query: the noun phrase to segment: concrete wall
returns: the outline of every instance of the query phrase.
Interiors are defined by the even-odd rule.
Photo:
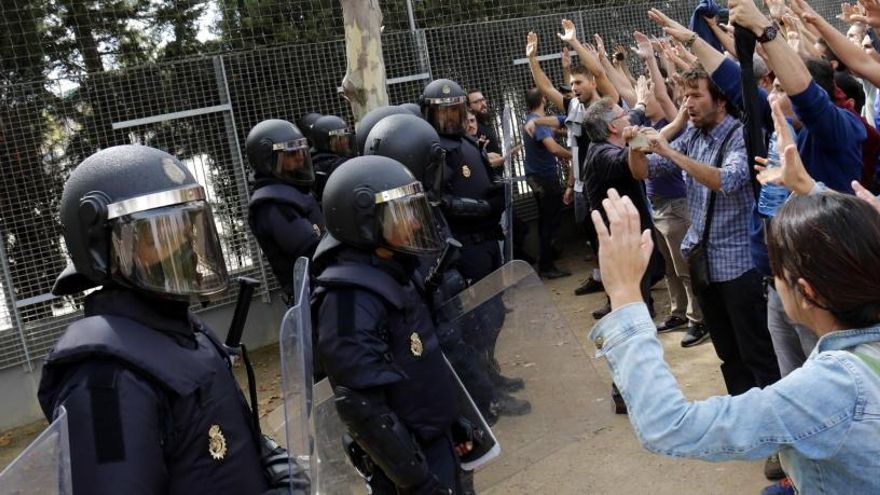
[[[34,369],[32,373],[23,365],[0,370],[0,395],[3,399],[0,403],[0,431],[16,427],[42,418],[43,414],[37,400],[37,393],[41,372],[42,357],[33,363]],[[287,308],[277,293],[273,293],[269,303],[264,302],[261,296],[253,299],[242,339],[249,349],[254,349],[277,342],[280,323]],[[234,310],[234,304],[228,304],[215,308],[209,308],[201,312],[200,316],[221,338],[225,338]]]

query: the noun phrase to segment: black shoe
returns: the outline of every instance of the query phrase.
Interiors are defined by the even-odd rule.
[[[518,399],[502,392],[492,403],[490,407],[498,416],[522,416],[531,412],[531,404],[526,400]]]
[[[571,275],[570,271],[560,269],[555,266],[551,266],[550,268],[541,270],[539,272],[540,277],[547,279],[554,279],[566,277]]]
[[[524,389],[524,380],[521,378],[513,378],[504,376],[500,374],[491,374],[490,378],[494,385],[500,390],[507,393],[514,392]]]
[[[781,466],[778,454],[773,454],[766,459],[764,467],[764,474],[767,479],[771,481],[775,481],[780,480],[786,477],[786,475]]]
[[[604,286],[601,281],[597,281],[590,277],[574,290],[574,295],[583,295],[591,293],[600,292],[604,290]]]
[[[667,332],[684,325],[688,323],[688,320],[677,316],[669,316],[662,324],[657,326],[657,332],[660,333]]]
[[[689,326],[687,333],[681,340],[681,346],[686,348],[700,344],[709,339],[710,335],[704,324],[694,324]]]
[[[600,308],[595,310],[591,313],[594,319],[598,320],[602,318],[611,312],[610,302],[606,302],[604,306]]]

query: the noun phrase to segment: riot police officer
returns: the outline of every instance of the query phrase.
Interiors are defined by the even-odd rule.
[[[60,209],[64,238],[72,263],[58,276],[52,293],[71,296],[87,289],[103,286],[84,298],[84,318],[71,324],[44,364],[39,391],[40,405],[50,420],[62,405],[68,413],[73,487],[76,494],[122,494],[134,487],[143,494],[262,493],[271,487],[261,467],[261,443],[247,405],[233,375],[228,353],[212,331],[188,310],[190,303],[209,300],[227,289],[227,274],[206,193],[183,164],[168,153],[144,146],[130,145],[107,148],[86,159],[73,171],[65,185]]]
[[[296,124],[298,128],[303,134],[311,143],[312,140],[311,131],[313,126],[318,119],[322,117],[321,113],[313,112],[308,112],[299,119]]]
[[[375,108],[363,116],[357,124],[356,135],[357,149],[362,156],[365,152],[366,139],[373,127],[387,116],[399,114],[407,114],[411,112],[399,106],[386,106]]]
[[[292,291],[293,264],[299,256],[311,257],[323,233],[324,219],[317,200],[309,190],[316,180],[307,141],[296,127],[288,121],[273,119],[258,123],[250,132],[246,140],[246,150],[250,164],[254,171],[253,191],[248,206],[248,223],[262,250],[268,259],[275,277],[288,297]]]
[[[467,95],[456,82],[446,79],[439,79],[427,84],[420,98],[420,103],[424,117],[435,129],[440,136],[440,143],[446,152],[445,186],[441,199],[441,207],[454,237],[462,244],[461,260],[457,267],[470,283],[475,283],[501,266],[502,258],[499,242],[503,237],[500,220],[505,207],[504,188],[502,184],[494,182],[487,155],[480,148],[476,141],[465,133],[467,105]],[[505,308],[499,299],[493,304],[487,305],[481,316],[487,329],[487,340],[480,346],[494,364],[493,378],[499,386],[513,391],[523,387],[522,381],[500,375],[494,356],[494,348],[497,335],[503,324]]]
[[[413,281],[418,256],[436,255],[442,247],[422,186],[402,164],[382,156],[362,156],[345,162],[329,179],[324,194],[328,229],[315,254],[315,262],[325,268],[317,274],[312,304],[317,323],[318,357],[333,387],[338,413],[357,444],[365,453],[372,493],[405,493],[434,494],[459,492],[458,463],[451,431],[458,414],[454,379],[442,356],[431,315]]]
[[[446,168],[445,153],[440,143],[440,138],[434,128],[423,119],[410,115],[391,115],[378,122],[367,137],[365,154],[389,157],[400,162],[421,182],[432,204],[433,217],[442,239],[453,237],[438,204],[443,195]],[[497,387],[490,378],[491,368],[480,357],[472,342],[481,340],[480,336],[462,335],[460,331],[440,321],[435,321],[444,351],[467,388],[484,417],[492,424],[499,415],[521,415],[531,410],[529,402],[507,394],[522,387]],[[428,305],[437,308],[467,287],[463,275],[457,270],[457,260],[450,263],[442,274],[430,273],[434,262],[433,258],[422,257],[419,269],[422,285],[427,286]],[[435,282],[426,279],[433,276],[439,279]]]
[[[310,134],[313,146],[311,152],[312,161],[315,171],[315,178],[314,189],[316,197],[320,201],[328,176],[340,165],[352,156],[355,144],[352,130],[342,118],[331,115],[325,115],[316,120],[312,126]]]

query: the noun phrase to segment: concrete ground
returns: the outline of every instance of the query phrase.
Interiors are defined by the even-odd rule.
[[[537,493],[570,494],[757,494],[767,483],[762,474],[763,462],[732,462],[716,464],[693,460],[671,459],[652,454],[641,448],[626,417],[611,414],[610,379],[604,361],[593,358],[594,350],[586,341],[586,334],[595,322],[589,313],[604,303],[604,293],[577,297],[572,293],[593,266],[584,260],[582,250],[569,247],[566,257],[557,264],[575,273],[571,277],[545,282],[558,310],[566,319],[578,342],[585,349],[589,365],[598,375],[591,377],[594,397],[571,402],[578,406],[564,413],[571,418],[556,417],[555,421],[570,423],[584,422],[582,431],[555,437],[538,441],[542,446],[523,445],[523,452],[540,452],[539,459],[523,458],[520,452],[506,458],[504,454],[476,478],[479,492],[489,494],[533,494]],[[716,357],[710,342],[688,349],[680,348],[681,331],[661,335],[666,358],[688,399],[699,400],[725,392]],[[257,375],[260,406],[265,415],[280,404],[280,373],[277,358],[277,345],[253,353]],[[4,467],[28,444],[46,423],[36,422],[0,434],[0,467]],[[658,318],[663,318],[668,307],[668,295],[662,286],[654,291]],[[235,372],[244,386],[244,371],[240,366]],[[534,402],[540,400],[540,393],[534,392],[527,397]],[[516,421],[521,418],[501,418],[506,421]],[[543,407],[536,404],[533,413]]]

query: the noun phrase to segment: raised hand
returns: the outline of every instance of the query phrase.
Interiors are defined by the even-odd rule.
[[[756,161],[763,165],[756,165],[755,169],[759,171],[757,178],[761,184],[772,183],[782,185],[799,194],[806,195],[811,191],[815,183],[806,170],[799,154],[792,134],[784,115],[781,107],[777,101],[771,105],[775,132],[780,159],[780,166],[769,166],[768,159],[761,157],[755,157]]]
[[[785,0],[765,0],[764,3],[767,7],[772,18],[777,19],[781,18],[786,9]]]
[[[647,36],[639,31],[636,31],[633,33],[633,37],[637,45],[633,50],[637,55],[643,59],[647,59],[653,56],[654,48],[651,42]]]
[[[562,69],[571,69],[571,57],[569,48],[566,46],[562,50],[561,59]]]
[[[598,34],[594,34],[594,39],[596,50],[598,55],[604,58],[608,58],[606,49],[602,37]]]
[[[668,17],[663,12],[658,9],[653,8],[648,11],[648,15],[651,20],[663,28],[664,32],[673,38],[683,43],[691,39],[695,36],[694,32],[689,30],[684,26]]]
[[[567,19],[562,19],[561,24],[563,29],[563,33],[557,33],[557,36],[564,42],[568,43],[572,43],[577,41],[576,34],[576,29],[574,24],[571,20]]]
[[[876,28],[880,28],[880,1],[876,0],[859,0],[859,3],[865,12],[864,14],[854,15],[853,18],[855,21],[862,22]]]
[[[804,0],[791,0],[791,10],[796,15],[805,23],[811,24],[815,24],[820,17],[810,5]]]
[[[755,4],[753,0],[729,0],[728,5],[731,14],[729,14],[731,23],[737,24],[751,31],[757,35],[760,35],[765,27],[771,23],[768,20]]]
[[[639,103],[646,104],[649,97],[653,92],[653,86],[652,82],[646,79],[644,75],[640,75],[638,79],[636,85],[635,91],[637,104]]]
[[[530,58],[537,56],[538,38],[537,34],[533,32],[529,32],[527,36],[526,53],[527,57]]]

